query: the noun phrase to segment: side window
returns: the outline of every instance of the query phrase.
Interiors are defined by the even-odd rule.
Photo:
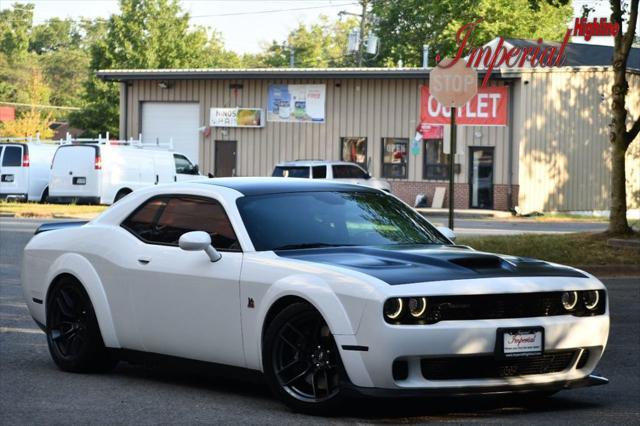
[[[222,206],[216,200],[187,196],[176,196],[152,200],[148,202],[123,223],[124,227],[146,242],[160,244],[177,246],[180,235],[192,231],[204,231],[210,235],[214,248],[221,250],[240,251],[240,246],[230,222]],[[153,203],[156,203],[159,207],[154,210]],[[152,215],[151,224],[149,227],[149,220]]]
[[[122,224],[123,227],[144,241],[152,241],[154,236],[156,226],[155,225],[159,217],[167,202],[167,198],[156,198],[148,201],[130,215]]]
[[[176,174],[195,174],[193,165],[184,155],[174,154],[174,158],[176,170]]]
[[[366,178],[366,174],[363,170],[358,167],[354,166],[347,166],[349,169],[349,173],[352,178],[360,179],[364,179]]]
[[[312,175],[313,179],[325,179],[326,177],[327,171],[326,166],[322,165],[324,166],[314,166],[312,169]]]
[[[366,173],[361,169],[355,166],[347,165],[333,165],[333,177],[336,179],[363,179],[366,177]]]
[[[4,155],[2,161],[2,166],[7,167],[20,167],[22,164],[22,148],[17,146],[6,146],[4,150]]]

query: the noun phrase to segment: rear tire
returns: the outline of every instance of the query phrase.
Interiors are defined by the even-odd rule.
[[[109,371],[117,364],[117,360],[111,357],[102,339],[95,313],[88,295],[80,283],[68,276],[62,278],[53,288],[47,304],[47,324],[46,331],[48,347],[52,358],[58,367],[64,371],[80,373],[103,372]]]
[[[131,193],[132,191],[128,189],[121,189],[116,195],[114,199],[114,203],[115,203],[126,196],[127,195]]]
[[[318,311],[307,303],[295,303],[277,314],[266,330],[263,345],[263,366],[268,385],[273,393],[293,410],[313,415],[334,415],[343,405],[345,401],[344,393],[341,388],[342,380],[346,376],[335,341],[326,323]]]
[[[49,195],[49,191],[47,186],[43,192],[42,196],[40,200],[40,203],[47,203],[48,201]]]

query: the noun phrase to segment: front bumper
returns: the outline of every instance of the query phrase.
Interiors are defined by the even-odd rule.
[[[361,387],[348,383],[344,385],[346,392],[355,395],[368,397],[395,398],[434,396],[461,396],[501,394],[505,393],[514,394],[538,392],[547,392],[551,393],[564,390],[603,385],[609,384],[609,380],[596,374],[592,374],[583,378],[565,381],[539,384],[528,384],[516,386],[494,386],[439,389],[390,389]]]
[[[609,329],[609,314],[590,317],[576,317],[569,315],[529,318],[454,321],[445,321],[429,325],[390,325],[383,321],[380,308],[365,309],[358,332],[354,335],[341,335],[335,336],[346,371],[352,384],[358,387],[399,391],[433,392],[440,394],[466,392],[473,390],[481,393],[515,391],[528,388],[549,386],[562,388],[569,383],[579,383],[592,373],[601,357],[607,342]],[[576,350],[576,354],[564,369],[548,373],[476,378],[458,377],[454,379],[427,380],[422,366],[431,359],[479,356],[490,357],[495,355],[497,328],[513,328],[544,327],[544,354],[560,351]],[[406,376],[401,379],[394,378],[393,363],[398,360],[405,362],[408,370]],[[589,353],[586,363],[581,363],[579,358],[586,349]],[[358,349],[345,350],[344,346]]]

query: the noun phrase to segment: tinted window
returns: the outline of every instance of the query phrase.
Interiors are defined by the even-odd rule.
[[[241,197],[237,202],[242,218],[256,250],[268,250],[302,248],[318,246],[345,246],[354,245],[365,246],[398,245],[447,244],[449,243],[420,215],[393,197],[375,192],[366,192],[318,192],[286,193]]]
[[[176,173],[181,174],[197,174],[192,163],[184,156],[178,154],[174,154],[175,165],[176,169]]]
[[[20,167],[22,164],[22,148],[14,146],[5,146],[4,154],[2,162],[2,166],[9,167]]]
[[[310,167],[305,166],[277,166],[274,171],[272,175],[274,177],[280,177],[303,178],[309,178]]]
[[[314,166],[312,169],[313,178],[316,179],[325,179],[327,171],[326,166]]]
[[[366,174],[363,170],[358,167],[349,165],[333,165],[333,179],[366,179]]]
[[[122,225],[145,242],[170,245],[178,245],[178,240],[182,234],[192,231],[203,231],[208,233],[211,237],[214,247],[223,250],[236,250],[240,249],[235,233],[222,206],[216,200],[185,196],[177,197],[156,198],[149,201],[131,215]]]

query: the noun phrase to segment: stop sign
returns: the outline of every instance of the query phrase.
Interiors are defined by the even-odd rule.
[[[441,104],[447,107],[461,107],[477,94],[477,71],[465,65],[464,61],[458,60],[455,64],[448,68],[442,68],[452,61],[449,57],[441,61],[439,65],[432,70],[429,76],[429,91]]]

